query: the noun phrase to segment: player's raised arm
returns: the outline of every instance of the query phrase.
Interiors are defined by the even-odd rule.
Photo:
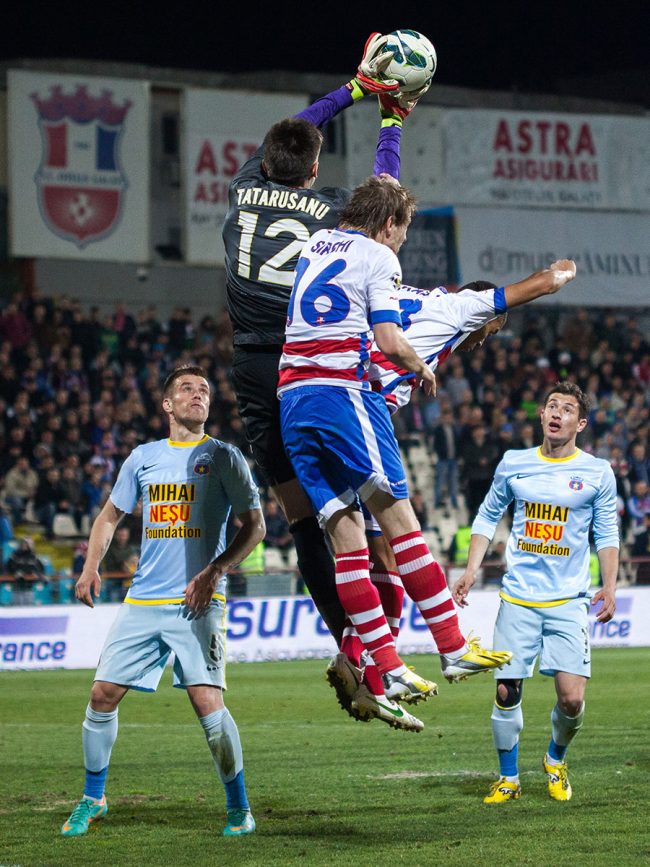
[[[306,120],[321,128],[343,110],[361,99],[369,93],[378,94],[394,92],[400,87],[396,80],[382,80],[382,73],[393,58],[392,53],[383,51],[389,37],[373,32],[368,39],[356,74],[348,83],[321,97],[295,117]]]
[[[545,295],[554,294],[576,276],[576,264],[573,260],[563,259],[554,262],[546,269],[534,273],[518,283],[507,285],[504,290],[507,307],[511,308],[523,305]]]
[[[101,579],[99,573],[99,565],[105,554],[112,540],[116,527],[125,513],[116,507],[109,498],[93,524],[88,543],[88,550],[82,573],[75,585],[75,597],[91,608],[94,608],[93,595],[98,598],[101,587]]]

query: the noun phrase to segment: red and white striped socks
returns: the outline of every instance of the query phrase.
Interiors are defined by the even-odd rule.
[[[415,531],[394,538],[391,542],[400,577],[405,590],[418,607],[436,643],[440,654],[453,654],[465,647],[465,640],[460,631],[457,613],[444,573],[439,564],[434,560],[420,531]]]
[[[361,550],[336,554],[336,583],[339,599],[365,649],[369,652],[381,674],[400,668],[403,664],[397,653],[391,631],[382,608],[378,591],[370,581],[369,562],[369,553],[367,548]],[[352,643],[352,635],[344,635],[344,641],[341,649],[349,655],[346,645],[356,654],[359,648]]]

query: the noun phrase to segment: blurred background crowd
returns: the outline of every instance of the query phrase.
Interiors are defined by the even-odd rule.
[[[137,444],[167,436],[160,384],[174,365],[197,362],[206,369],[214,391],[207,433],[248,451],[229,376],[233,340],[227,312],[195,321],[189,308],[177,308],[166,318],[153,306],[137,311],[120,302],[109,314],[66,297],[51,298],[32,295],[15,295],[0,313],[0,572],[15,579],[0,592],[0,604],[21,601],[20,593],[32,594],[36,579],[44,583],[43,601],[49,601],[48,571],[73,576],[81,570],[89,526],[108,496],[122,462]],[[533,308],[515,318],[515,323],[472,353],[452,355],[437,372],[438,396],[434,401],[419,393],[393,420],[410,471],[412,501],[424,530],[438,533],[438,556],[462,562],[459,544],[491,482],[497,464],[505,450],[539,444],[538,407],[544,394],[558,378],[574,380],[588,393],[591,405],[589,424],[578,445],[611,463],[617,480],[619,516],[626,557],[650,557],[650,344],[645,319],[610,309]],[[126,516],[102,566],[107,574],[132,574],[137,562],[141,515]],[[278,568],[293,568],[291,540],[282,512],[265,496],[268,533],[264,548]],[[250,570],[265,571],[264,553],[258,551]],[[494,556],[502,557],[502,538],[496,540]],[[120,582],[116,593],[123,596],[125,582]]]

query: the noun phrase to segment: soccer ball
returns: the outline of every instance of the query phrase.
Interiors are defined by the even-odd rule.
[[[397,95],[404,96],[414,95],[418,97],[428,90],[437,67],[437,58],[435,49],[431,41],[417,31],[408,29],[399,29],[388,34],[388,40],[383,52],[393,53],[393,59],[382,73],[383,79],[396,79],[400,85],[400,89]]]

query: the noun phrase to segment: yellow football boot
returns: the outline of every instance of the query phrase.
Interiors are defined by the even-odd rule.
[[[543,768],[548,778],[548,792],[550,797],[555,800],[562,801],[567,801],[571,799],[572,795],[572,789],[568,777],[568,770],[566,762],[557,765],[548,763],[546,756],[543,761]]]
[[[517,782],[508,781],[505,777],[501,777],[492,784],[488,795],[484,798],[483,802],[487,804],[503,803],[507,801],[520,799],[521,795],[521,785]]]
[[[464,655],[456,659],[451,659],[441,653],[440,657],[442,673],[449,683],[458,682],[478,673],[500,669],[512,659],[512,652],[491,650],[480,647],[480,638],[471,636],[467,638],[468,650]]]

